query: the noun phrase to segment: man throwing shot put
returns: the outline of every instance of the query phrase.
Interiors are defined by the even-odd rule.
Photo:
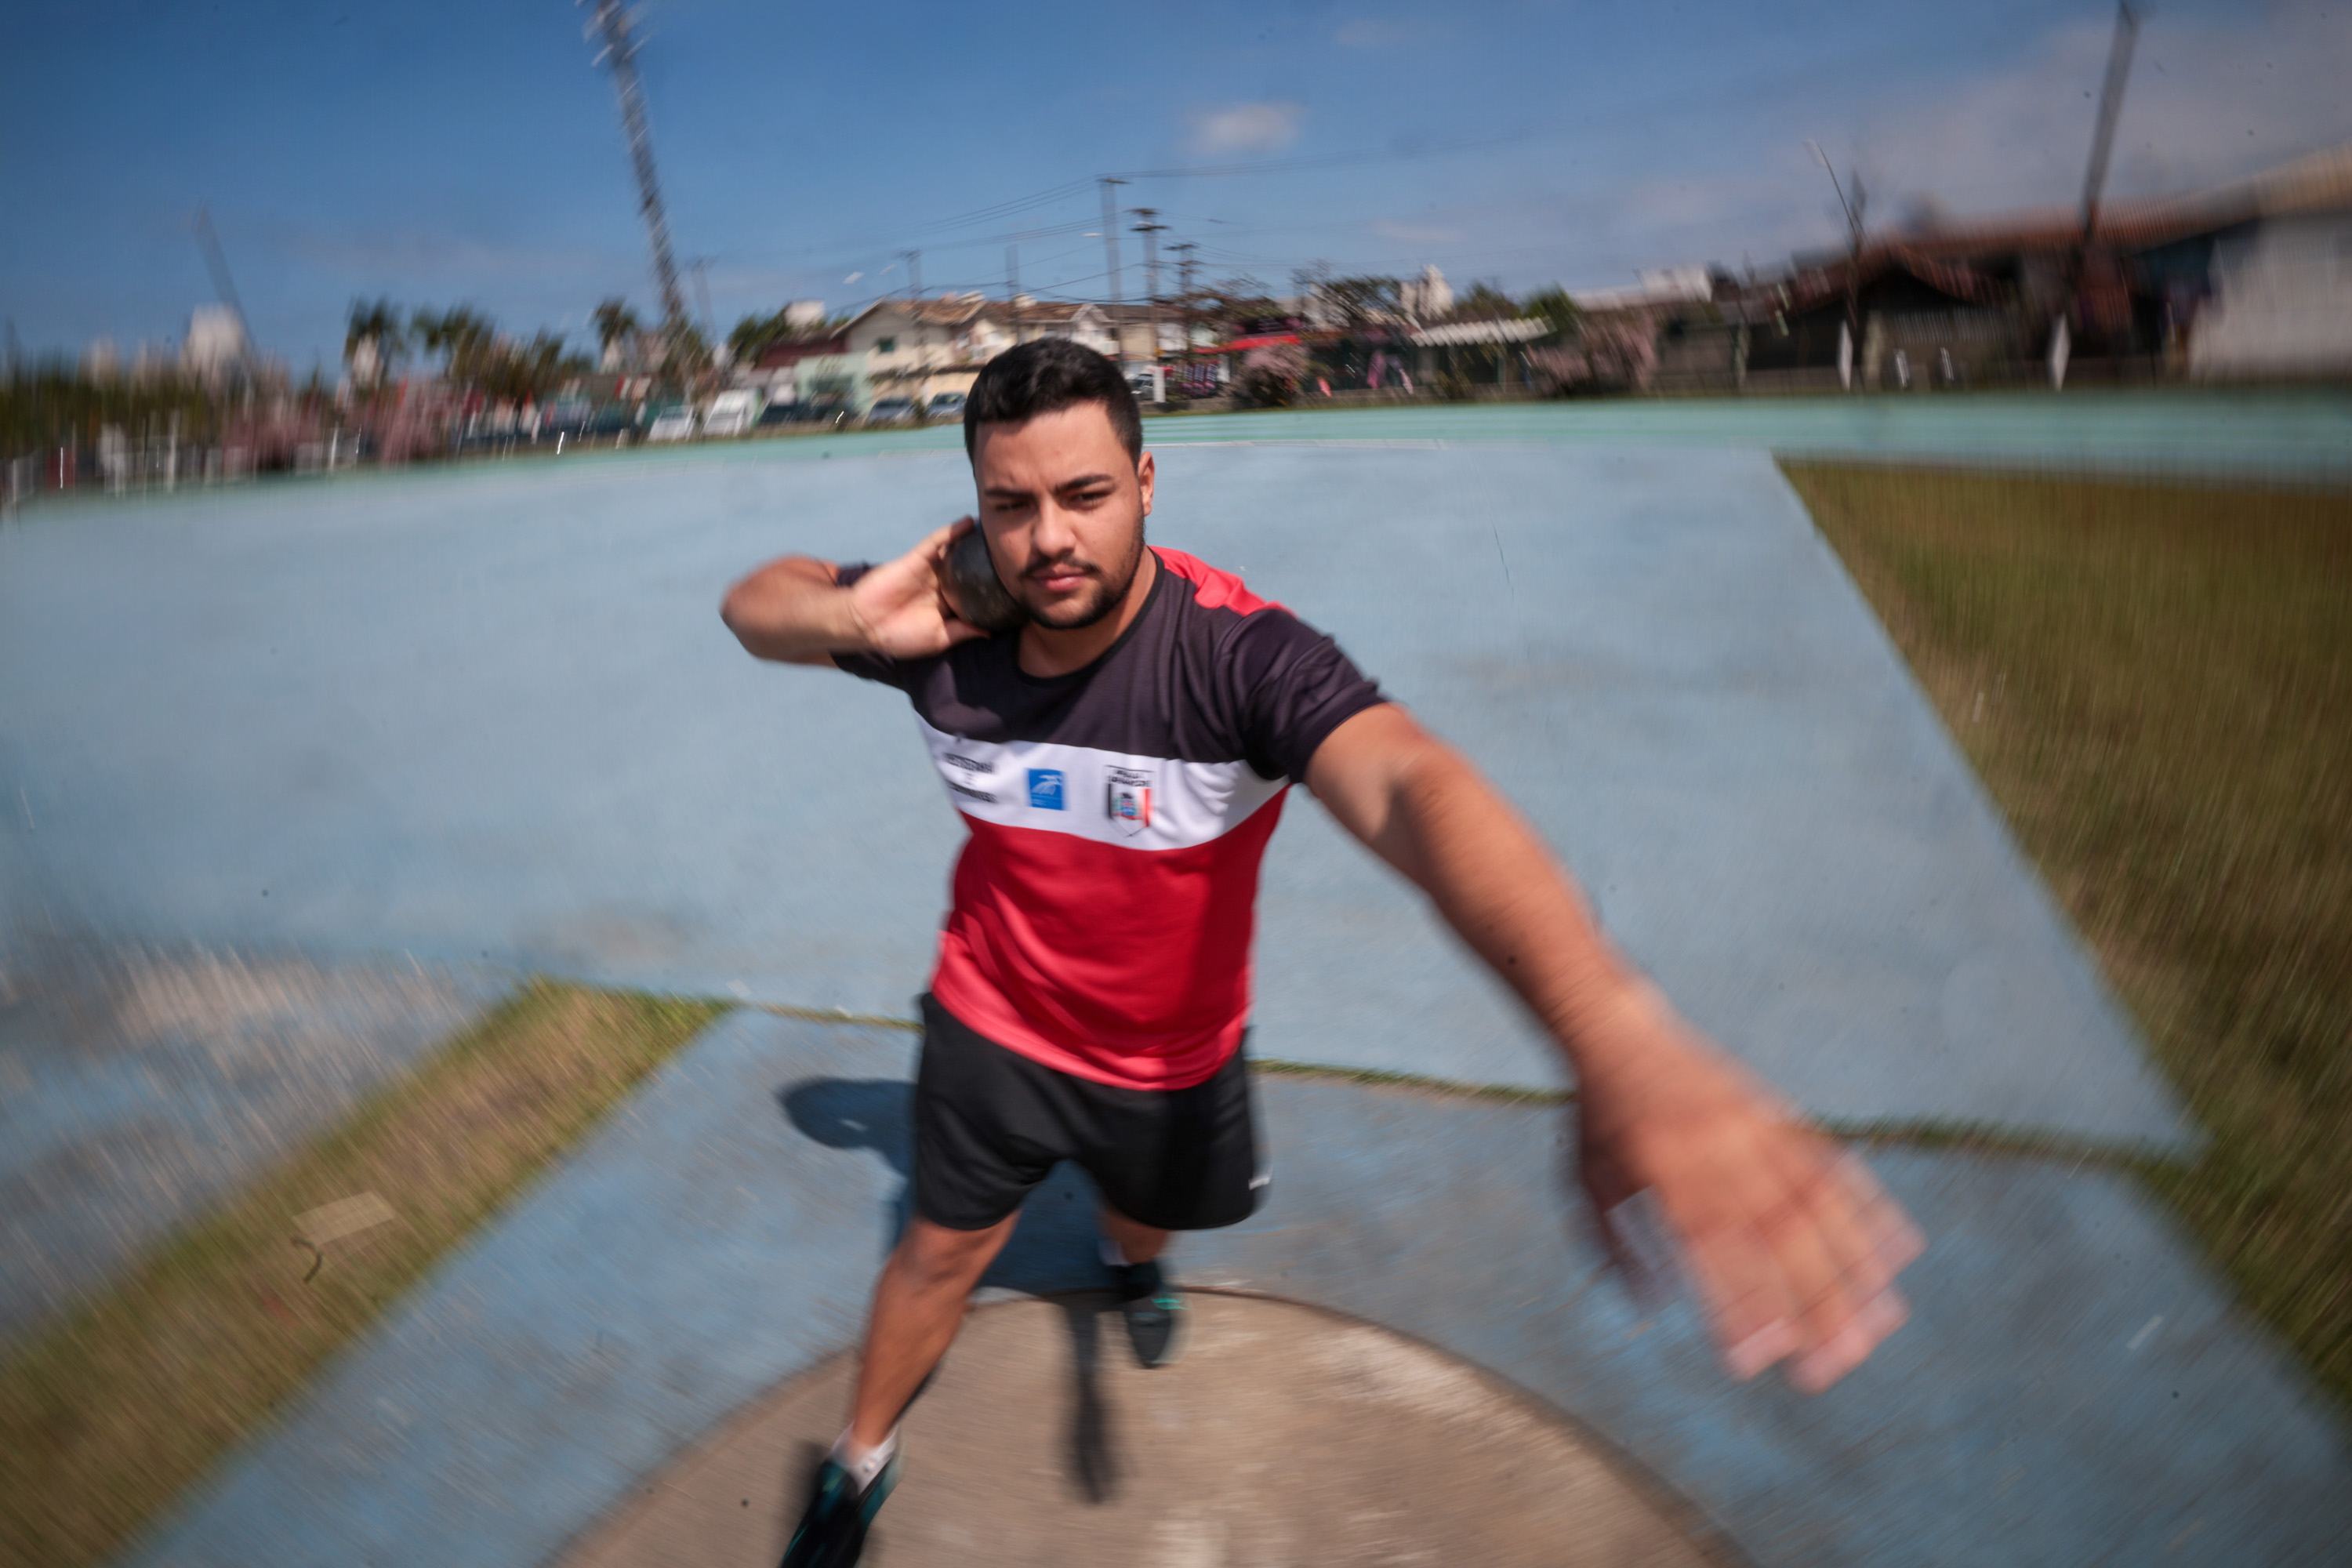
[[[786,1568],[851,1564],[897,1476],[897,1422],[954,1336],[972,1289],[1011,1233],[1021,1201],[1062,1158],[1077,1162],[1101,1190],[1102,1257],[1139,1360],[1165,1366],[1183,1350],[1187,1307],[1158,1262],[1172,1231],[1229,1226],[1250,1215],[1264,1191],[1244,1054],[1259,863],[1291,785],[1303,784],[1345,828],[1419,888],[1559,1043],[1580,1088],[1581,1175],[1609,1236],[1617,1205],[1647,1190],[1678,1242],[1734,1376],[1748,1377],[1788,1357],[1798,1387],[1819,1390],[1860,1363],[1906,1316],[1893,1280],[1921,1243],[1864,1169],[1693,1030],[1601,935],[1570,880],[1535,834],[1475,770],[1382,695],[1330,640],[1223,571],[1144,539],[1156,479],[1131,392],[1108,360],[1065,340],[1005,352],[977,377],[963,418],[980,509],[883,564],[845,567],[793,555],[762,565],[728,593],[724,621],[755,657],[840,668],[907,693],[950,799],[968,825],[929,994],[916,1099],[915,1214],[876,1286],[850,1423],[819,1471]],[[947,563],[951,546],[975,525],[1025,623],[993,636],[966,618]]]

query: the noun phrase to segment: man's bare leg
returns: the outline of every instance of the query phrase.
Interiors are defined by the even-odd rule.
[[[919,1387],[942,1357],[960,1328],[971,1290],[1012,1233],[1018,1213],[978,1232],[954,1230],[915,1217],[891,1255],[878,1280],[866,1335],[852,1415],[851,1439],[862,1451],[882,1444]]]
[[[1189,1315],[1181,1296],[1165,1279],[1155,1262],[1170,1239],[1171,1232],[1135,1222],[1105,1204],[1098,1215],[1105,1237],[1126,1265],[1110,1268],[1113,1290],[1139,1363],[1148,1368],[1167,1366],[1181,1357],[1188,1334],[1186,1321]]]
[[[1165,1247],[1171,1233],[1132,1221],[1105,1204],[1100,1207],[1099,1219],[1104,1235],[1118,1247],[1129,1264],[1139,1264],[1154,1260]]]

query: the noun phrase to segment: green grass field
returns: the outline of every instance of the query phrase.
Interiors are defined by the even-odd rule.
[[[2338,1396],[2352,1400],[2352,496],[1790,461],[1782,468],[1884,623],[2212,1140],[2194,1166],[2145,1170],[2244,1294]]]
[[[440,1049],[430,1060],[192,1227],[152,1252],[118,1285],[16,1348],[0,1372],[0,1564],[62,1568],[100,1561],[303,1387],[311,1373],[721,1010],[721,1005],[646,997],[539,981]],[[297,1215],[369,1193],[389,1205],[391,1220],[314,1250],[293,1241]]]

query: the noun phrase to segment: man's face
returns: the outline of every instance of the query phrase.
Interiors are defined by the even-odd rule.
[[[1150,510],[1153,485],[1152,456],[1131,462],[1103,405],[1090,401],[1014,423],[982,425],[973,460],[983,528],[998,574],[1013,595],[1039,625],[1060,631],[1088,626],[1113,613],[1125,599],[1143,559],[1145,518]]]

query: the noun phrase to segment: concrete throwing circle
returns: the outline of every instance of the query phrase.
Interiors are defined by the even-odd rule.
[[[1312,1563],[1726,1564],[1738,1558],[1691,1513],[1566,1419],[1504,1383],[1427,1346],[1356,1321],[1265,1298],[1194,1293],[1192,1349],[1179,1365],[1146,1373],[1134,1363],[1119,1317],[1100,1296],[1013,1300],[976,1310],[929,1390],[905,1419],[902,1481],[877,1521],[864,1561],[877,1568],[980,1563],[1181,1568]],[[807,1477],[845,1421],[855,1358],[845,1353],[766,1395],[639,1488],[564,1559],[568,1568],[775,1563],[806,1497]]]

